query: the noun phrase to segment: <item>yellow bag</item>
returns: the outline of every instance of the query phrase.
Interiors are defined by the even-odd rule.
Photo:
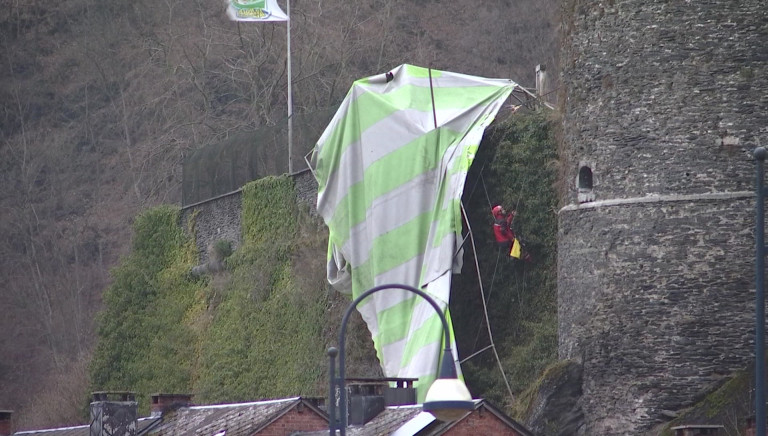
[[[518,240],[515,237],[515,241],[514,239],[509,255],[511,257],[513,257],[519,259],[521,258],[521,246]]]

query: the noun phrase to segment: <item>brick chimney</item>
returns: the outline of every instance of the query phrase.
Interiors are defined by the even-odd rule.
[[[12,433],[12,411],[8,410],[0,410],[0,436],[10,436]]]
[[[179,394],[157,393],[151,395],[151,416],[155,417],[160,416],[167,411],[176,409],[180,407],[186,407],[191,405],[191,400],[194,394]]]
[[[137,419],[138,411],[134,393],[130,392],[93,392],[93,400],[90,405],[90,436],[135,436],[137,433]]]
[[[755,436],[756,432],[756,418],[754,414],[746,418],[745,433],[744,431],[745,436]]]

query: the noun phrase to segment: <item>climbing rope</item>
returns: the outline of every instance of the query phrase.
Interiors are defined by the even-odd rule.
[[[493,291],[495,282],[495,277],[498,269],[498,265],[501,251],[500,247],[497,251],[497,256],[487,297],[483,296],[484,306],[487,306]],[[485,166],[484,162],[479,173],[478,179],[483,187],[489,209],[492,207],[486,184],[485,185],[483,174]],[[481,320],[478,329],[475,340],[471,349],[475,350],[478,342],[483,325],[483,321]],[[473,353],[460,362],[461,363],[475,356],[488,349],[490,347],[485,347],[481,350]],[[475,186],[471,192],[469,198],[471,199],[478,184],[476,180]],[[482,292],[482,280],[479,275],[479,280],[481,288],[481,294]],[[469,227],[467,216],[464,217],[467,222],[467,226]],[[475,252],[475,259],[477,265],[477,257]],[[486,313],[486,319],[488,319],[487,312]],[[479,268],[478,270],[478,276],[479,274]]]
[[[507,389],[511,400],[514,401],[515,397],[510,386],[494,343],[492,332],[490,325],[486,301],[477,256],[476,246],[474,240],[473,233],[462,201],[461,205],[460,203],[462,214],[468,228],[468,232],[474,255],[474,259],[483,305],[483,311],[489,337],[490,344],[486,349],[489,347],[492,349]]]
[[[468,200],[471,200],[478,185],[478,181],[482,176],[486,163],[484,163],[480,170],[479,175],[478,177],[473,185],[472,191],[469,193]],[[487,190],[486,192],[486,197],[488,197]],[[488,198],[489,202],[491,201]]]
[[[498,249],[490,286],[488,294],[486,297],[481,272],[480,271],[475,242],[473,232],[467,216],[463,201],[460,204],[463,218],[467,226],[468,231],[455,255],[459,252],[469,237],[472,247],[474,260],[482,302],[484,316],[479,325],[475,340],[472,349],[475,349],[480,336],[484,321],[489,339],[489,344],[481,349],[474,352],[460,361],[461,364],[490,349],[492,350],[511,400],[514,401],[515,397],[513,393],[496,348],[490,323],[488,312],[488,303],[493,292],[499,261],[501,254],[501,248]],[[473,197],[479,181],[483,188],[485,194],[489,209],[493,206],[491,202],[487,187],[483,175],[485,164],[484,163],[472,190],[467,198],[469,200]],[[520,288],[519,284],[515,284],[518,296],[518,306],[521,304]],[[519,195],[517,201],[515,208],[517,210],[520,200]],[[525,276],[525,270],[523,270],[523,280]],[[519,314],[522,308],[518,307]]]
[[[468,201],[471,200],[478,185],[482,185],[490,209],[492,206],[486,185],[485,184],[483,176],[484,169],[487,162],[485,162],[481,168],[472,190],[468,197]],[[488,300],[484,300],[487,305],[493,290],[500,254],[500,247],[497,253],[496,264],[495,264],[490,286],[489,291]],[[478,326],[478,330],[472,348],[474,350],[476,349],[477,345],[483,325],[482,319]],[[479,354],[483,351],[487,350],[490,346],[486,346],[481,350],[473,353],[461,361],[460,364]],[[469,233],[464,238],[462,245],[465,243]],[[468,224],[468,219],[465,215],[464,219]]]
[[[492,205],[484,180],[483,174],[484,166],[482,167],[479,177],[481,181],[489,207],[491,209]]]
[[[493,291],[497,269],[501,251],[500,247],[497,252],[496,262],[494,268],[487,298],[485,301],[485,305],[489,302]],[[482,319],[479,324],[474,343],[472,349],[476,349],[477,345],[483,325]],[[467,360],[472,357],[479,353],[474,353],[469,357],[468,357],[463,360]],[[486,347],[484,350],[488,348]]]

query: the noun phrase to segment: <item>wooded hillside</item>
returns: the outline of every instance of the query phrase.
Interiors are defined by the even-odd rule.
[[[134,216],[153,205],[180,203],[181,161],[193,150],[241,132],[284,122],[286,111],[285,24],[237,24],[226,20],[224,2],[80,0],[52,3],[39,0],[5,1],[0,9],[0,182],[0,278],[0,332],[0,408],[15,409],[14,420],[21,429],[79,423],[83,394],[89,388],[88,370],[95,342],[94,319],[102,306],[101,295],[113,280],[108,271],[129,252]],[[291,3],[294,112],[303,113],[338,104],[353,80],[406,63],[489,77],[507,77],[532,88],[535,64],[550,64],[550,76],[556,76],[557,2],[489,0],[478,4],[476,10],[455,2],[415,0],[313,1],[295,0]]]

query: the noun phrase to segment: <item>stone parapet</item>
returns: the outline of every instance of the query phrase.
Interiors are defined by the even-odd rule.
[[[202,202],[187,206],[182,209],[182,223],[193,232],[200,257],[200,264],[208,262],[208,248],[218,240],[226,240],[231,242],[233,250],[237,249],[241,242],[241,223],[242,193],[240,189]],[[309,209],[310,213],[316,215],[317,183],[309,169],[291,175],[294,181],[298,204],[304,205]]]

